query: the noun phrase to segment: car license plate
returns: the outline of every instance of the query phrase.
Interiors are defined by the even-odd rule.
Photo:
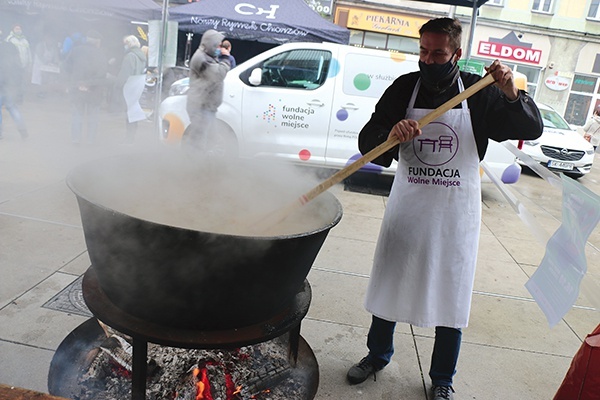
[[[573,170],[574,166],[572,163],[550,160],[548,163],[548,167],[564,170]]]

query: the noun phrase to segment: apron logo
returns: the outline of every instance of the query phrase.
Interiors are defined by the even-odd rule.
[[[434,122],[423,128],[423,134],[412,141],[414,154],[422,163],[428,166],[441,166],[446,164],[454,158],[459,149],[459,139],[457,134],[448,124]],[[431,133],[433,129],[436,133]],[[431,127],[435,124],[438,126]]]

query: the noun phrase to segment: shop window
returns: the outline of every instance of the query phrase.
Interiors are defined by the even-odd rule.
[[[592,97],[586,95],[571,93],[568,100],[564,116],[568,123],[574,125],[580,126],[584,125],[587,119],[588,111],[590,109],[590,105],[592,101]]]
[[[364,32],[359,30],[350,30],[350,34],[349,43],[351,45],[362,47],[364,38]]]
[[[527,90],[532,98],[534,98],[540,76],[540,68],[538,68],[522,65],[515,65],[514,70],[519,72],[523,74],[527,77]]]
[[[553,12],[552,7],[553,9],[553,0],[533,0],[532,9],[532,11],[544,13],[551,13]]]
[[[365,34],[363,43],[364,47],[379,49],[386,49],[387,40],[387,36],[388,35],[374,32],[364,32]]]
[[[600,20],[600,0],[592,0],[590,6],[588,14],[587,18],[591,19]]]
[[[596,86],[596,78],[578,74],[575,74],[571,90],[573,92],[593,93]]]
[[[595,108],[600,101],[600,88],[598,85],[598,78],[579,74],[575,74],[571,88],[571,92],[569,97],[565,114],[565,118],[570,124],[579,126],[584,125],[586,121],[592,114],[593,109]]]
[[[600,73],[600,54],[596,53],[594,63],[592,67],[592,72],[595,73]]]
[[[391,35],[388,37],[387,48],[391,50],[397,51],[403,53],[415,54],[419,54],[419,40],[415,38],[396,36]]]

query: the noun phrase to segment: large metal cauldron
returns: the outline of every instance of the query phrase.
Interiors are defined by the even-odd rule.
[[[161,325],[202,330],[219,330],[247,326],[269,319],[286,310],[300,289],[330,229],[338,223],[342,215],[341,205],[333,195],[325,193],[305,207],[313,206],[325,217],[317,227],[306,232],[272,236],[251,236],[214,233],[168,225],[135,216],[113,207],[107,198],[98,194],[108,191],[112,196],[152,203],[143,187],[157,184],[156,177],[181,174],[184,169],[177,162],[163,163],[148,155],[130,156],[93,161],[76,168],[70,174],[66,182],[77,197],[89,256],[96,271],[101,288],[113,303],[127,313]],[[114,182],[127,175],[137,186],[128,190]],[[161,187],[160,192],[168,192],[176,183],[169,179],[165,187]],[[161,207],[159,201],[155,206],[158,214]]]

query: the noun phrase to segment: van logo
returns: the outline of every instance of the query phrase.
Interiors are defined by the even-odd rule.
[[[270,5],[269,11],[261,7],[257,7],[249,3],[238,3],[234,8],[237,13],[243,15],[259,15],[266,14],[266,19],[276,19],[275,13],[280,6],[278,5]]]
[[[275,122],[276,116],[276,108],[273,104],[269,104],[268,108],[267,110],[263,112],[262,117],[263,121],[265,121],[268,123]]]

